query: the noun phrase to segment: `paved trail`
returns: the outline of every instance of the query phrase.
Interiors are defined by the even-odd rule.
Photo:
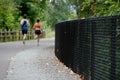
[[[38,47],[35,40],[27,41],[26,45],[20,44],[22,43],[21,41],[13,42],[4,43],[0,43],[0,76],[0,80],[80,80],[80,79],[76,77],[72,74],[70,74],[70,73],[66,67],[59,64],[59,61],[57,61],[54,52],[54,39],[42,39],[39,46]]]
[[[22,44],[22,41],[8,42],[4,43],[0,43],[0,80],[3,80],[3,77],[4,79],[7,74],[8,67],[11,59],[12,58],[15,56],[16,56],[16,54],[22,51],[33,48],[34,47],[36,47],[36,43],[35,45],[36,41],[32,40],[31,41],[27,41],[27,44],[25,45]]]

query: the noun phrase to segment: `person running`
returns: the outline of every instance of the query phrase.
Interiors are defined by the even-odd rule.
[[[28,28],[30,25],[29,21],[25,18],[27,17],[26,14],[25,15],[24,13],[23,18],[20,22],[21,27],[22,31],[22,36],[23,34],[22,40],[23,38],[23,44],[25,44],[25,41],[28,30]]]
[[[37,20],[33,27],[35,31],[35,33],[37,40],[37,45],[39,45],[40,38],[41,30],[42,28],[40,23],[40,19],[37,19]]]

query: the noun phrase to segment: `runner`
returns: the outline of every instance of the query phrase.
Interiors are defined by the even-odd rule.
[[[37,22],[35,23],[33,27],[35,31],[35,34],[37,38],[37,45],[39,45],[40,38],[41,30],[42,28],[40,23],[40,19],[37,19]]]
[[[26,19],[26,15],[24,15],[22,20],[20,22],[21,27],[22,31],[23,39],[22,37],[23,41],[23,44],[25,44],[25,41],[28,30],[28,28],[30,25],[29,21]]]

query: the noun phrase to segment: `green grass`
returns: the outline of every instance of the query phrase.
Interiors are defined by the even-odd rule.
[[[46,31],[46,38],[54,38],[55,36],[55,31]]]
[[[55,36],[55,31],[53,30],[49,27],[45,28],[47,29],[42,29],[45,30],[46,34],[46,38],[54,38]]]

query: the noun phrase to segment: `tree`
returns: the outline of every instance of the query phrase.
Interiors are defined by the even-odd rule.
[[[69,0],[69,3],[72,5],[74,5],[77,13],[78,18],[82,18],[95,17],[105,16],[116,15],[120,14],[120,1],[118,0]]]
[[[51,2],[49,1],[47,2],[47,6],[45,10],[44,17],[43,19],[47,21],[47,24],[53,28],[54,28],[54,27],[56,23],[71,19],[72,18],[72,19],[75,18],[75,17],[71,9],[70,10],[70,6],[67,1],[68,0],[51,0]],[[72,17],[71,16],[72,14]]]
[[[15,17],[14,17],[17,13],[17,9],[15,3],[13,1],[9,0],[1,0],[0,5],[0,28],[3,29],[12,29],[14,27],[16,20],[15,22]],[[7,7],[6,5],[7,3]]]
[[[20,10],[20,14],[21,16],[25,14],[27,14],[27,15],[30,20],[30,21],[32,25],[37,17],[41,17],[41,16],[43,13],[46,6],[46,0],[24,0],[18,1],[20,0],[13,0],[19,5],[18,8]]]

